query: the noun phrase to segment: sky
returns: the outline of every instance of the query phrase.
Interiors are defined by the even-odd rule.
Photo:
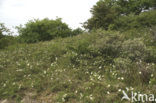
[[[16,32],[14,29],[15,26],[19,26],[21,23],[22,25],[29,21],[27,20],[36,19],[44,19],[42,18],[56,19],[56,17],[62,18],[62,21],[68,24],[69,26],[70,27],[74,29],[82,26],[81,23],[85,22],[87,19],[91,17],[90,9],[95,5],[98,0],[0,0],[0,22],[3,23],[9,28],[13,31]]]

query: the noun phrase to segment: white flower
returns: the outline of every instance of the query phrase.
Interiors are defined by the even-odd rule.
[[[68,94],[64,94],[63,97],[66,97],[67,95]]]
[[[63,98],[62,97],[62,101],[65,102],[65,99]]]
[[[98,76],[98,79],[101,80],[101,76]]]
[[[124,77],[121,77],[121,80],[124,80]]]
[[[129,91],[129,88],[127,87],[126,86],[126,90]]]
[[[103,68],[101,67],[100,65],[99,69]]]
[[[155,75],[151,74],[151,78],[152,77]]]
[[[44,71],[44,75],[45,74],[48,72]]]
[[[91,77],[90,76],[90,80],[93,81],[93,78]]]
[[[15,85],[15,82],[13,82],[13,85]]]
[[[90,100],[93,100],[93,96],[91,95],[89,96]]]
[[[89,74],[88,70],[87,72],[84,73]]]
[[[135,89],[133,87],[129,87],[131,88],[129,89],[133,91]]]
[[[110,87],[110,83],[107,87],[109,88]]]
[[[107,90],[107,94],[110,94],[109,90],[108,92]]]
[[[51,63],[51,66],[54,66],[54,63]]]
[[[118,77],[118,81],[119,80],[122,78]]]
[[[118,89],[119,92],[121,92],[121,89]]]
[[[139,74],[142,74],[142,72],[139,72]]]

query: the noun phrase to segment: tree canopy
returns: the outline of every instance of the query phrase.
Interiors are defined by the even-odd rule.
[[[37,19],[31,20],[25,24],[25,26],[20,25],[20,26],[17,27],[19,35],[19,40],[22,42],[29,43],[33,43],[41,41],[46,41],[51,40],[57,37],[62,37],[62,38],[71,36],[76,35],[82,32],[82,30],[78,28],[78,29],[73,30],[69,28],[67,24],[62,22],[61,18],[57,18],[56,20],[51,20],[47,18],[41,20]]]
[[[7,29],[3,23],[0,23],[0,39],[4,37],[4,33],[10,34],[10,32],[8,28]]]
[[[17,43],[16,42],[16,38],[10,35],[13,33],[11,32],[10,31],[3,23],[0,23],[0,49],[3,49],[10,45]]]
[[[102,28],[106,30],[110,28],[113,24],[114,26],[114,22],[121,17],[126,16],[132,15],[133,14],[135,16],[139,15],[144,12],[152,10],[156,8],[156,0],[100,0],[96,3],[96,6],[95,4],[91,10],[92,16],[92,17],[85,22],[84,25],[85,28],[90,30],[100,28]]]

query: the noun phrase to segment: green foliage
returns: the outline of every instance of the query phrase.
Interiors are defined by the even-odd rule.
[[[0,24],[0,49],[3,49],[7,47],[16,43],[17,41],[15,37],[11,36],[11,33],[9,29],[5,27],[5,25],[1,23]]]
[[[55,20],[49,20],[47,17],[46,19],[40,20],[37,19],[29,21],[26,25],[25,23],[25,27],[20,26],[18,27],[17,28],[19,33],[20,39],[23,42],[29,43],[33,43],[41,41],[44,41],[51,40],[58,37],[67,37],[72,35],[71,33],[71,29],[69,28],[67,24],[63,23],[60,18],[59,18]]]
[[[136,15],[140,14],[142,12],[156,7],[155,2],[156,4],[155,0],[117,0],[116,2],[119,7],[120,13],[126,15],[133,13]]]
[[[3,23],[0,23],[0,39],[4,37],[4,33],[6,33],[10,34],[9,28],[8,30]]]
[[[112,28],[110,29],[121,30],[122,30],[122,31],[131,29],[136,28],[144,28],[151,27],[155,25],[156,25],[156,19],[155,21],[156,14],[156,10],[151,10],[153,11],[144,12],[138,15],[135,15],[131,14],[127,16],[123,16],[115,20]]]
[[[95,31],[90,33],[86,33],[76,36],[65,38],[57,38],[51,41],[35,43],[36,44],[21,44],[14,48],[7,48],[0,52],[0,72],[1,76],[0,81],[0,98],[5,99],[14,99],[23,98],[29,94],[35,94],[34,98],[36,101],[39,97],[43,101],[47,102],[54,101],[52,102],[87,103],[85,102],[94,103],[98,102],[101,103],[103,102],[110,103],[113,101],[120,103],[122,96],[122,90],[128,89],[134,91],[143,93],[147,93],[151,92],[156,94],[156,90],[154,89],[156,81],[156,50],[155,45],[153,41],[153,36],[154,28],[153,26],[152,30],[148,30],[144,29],[141,31],[137,30],[121,32],[106,31],[100,30]]]
[[[17,39],[15,37],[11,36],[4,36],[4,37],[0,39],[0,49],[3,49],[9,46],[13,45],[17,43]]]
[[[81,28],[77,28],[72,31],[72,35],[70,36],[76,36],[74,35],[82,34],[84,32]]]
[[[106,29],[107,31],[109,24],[112,24],[114,19],[119,15],[118,12],[119,11],[115,9],[117,8],[111,5],[115,4],[112,2],[114,1],[110,2],[112,0],[105,0],[107,1],[100,0],[91,10],[92,16],[93,14],[92,18],[88,19],[88,21],[84,23],[84,27],[90,30],[100,28]]]
[[[106,30],[119,29],[125,29],[129,28],[129,29],[133,28],[150,27],[151,25],[155,25],[155,21],[156,22],[154,18],[156,17],[155,12],[156,3],[155,0],[99,0],[94,6],[91,10],[91,12],[93,16],[84,23],[84,26],[85,28],[90,30],[97,29],[101,28]]]
[[[135,61],[136,57],[138,60],[142,60],[146,57],[147,53],[147,50],[145,45],[141,39],[142,38],[136,38],[138,39],[124,41],[122,44],[122,48],[123,54],[122,52],[123,57],[125,57],[126,59],[126,57],[132,60],[133,61]]]

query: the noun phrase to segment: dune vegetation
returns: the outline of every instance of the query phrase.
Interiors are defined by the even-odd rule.
[[[41,42],[33,44],[19,44],[15,46],[11,46],[4,50],[0,51],[0,91],[0,98],[4,99],[7,98],[16,100],[20,101],[23,98],[31,93],[33,95],[31,98],[36,100],[55,103],[59,102],[74,103],[109,103],[113,102],[120,103],[122,96],[122,90],[130,90],[139,91],[145,93],[156,93],[155,83],[156,83],[155,75],[156,71],[156,47],[154,43],[156,39],[154,39],[152,31],[144,30],[137,31],[133,30],[126,32],[108,31],[98,30],[91,33],[85,33],[77,36],[65,38],[58,38],[54,40],[45,42]],[[135,31],[135,37],[132,35]]]
[[[123,92],[124,91],[131,96],[131,92],[146,94],[152,94],[156,96],[156,18],[156,4],[155,0],[99,0],[95,6],[91,9],[92,17],[83,24],[85,31],[80,28],[74,29],[69,28],[67,24],[62,22],[60,18],[53,20],[46,18],[42,20],[37,19],[28,21],[25,25],[16,27],[19,34],[18,36],[12,36],[10,31],[2,24],[0,24],[0,103],[68,103],[128,103],[133,102],[126,99],[122,100]],[[155,103],[154,97],[151,97],[153,102],[149,102],[144,94],[144,102],[149,103]],[[139,103],[143,103],[143,100],[133,101]]]

